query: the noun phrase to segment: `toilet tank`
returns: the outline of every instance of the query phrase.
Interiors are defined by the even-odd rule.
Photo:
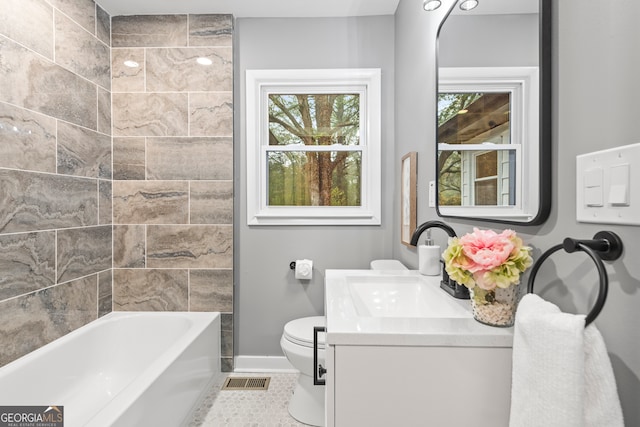
[[[374,260],[370,262],[370,268],[373,270],[408,270],[408,268],[398,260],[390,259],[381,259],[379,260]]]

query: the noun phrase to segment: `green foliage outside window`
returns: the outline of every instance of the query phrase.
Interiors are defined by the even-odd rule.
[[[357,147],[360,142],[360,96],[356,94],[270,94],[268,103],[269,117],[268,185],[268,202],[270,206],[361,206],[361,192],[362,160],[361,152]],[[331,147],[335,150],[319,150],[318,147]],[[277,150],[276,146],[288,147],[286,150]],[[348,147],[355,147],[351,151]]]

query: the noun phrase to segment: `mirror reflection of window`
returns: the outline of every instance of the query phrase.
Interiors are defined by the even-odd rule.
[[[498,198],[498,160],[497,151],[489,151],[474,155],[475,176],[474,179],[474,191],[473,193],[475,205],[497,205],[499,201]]]
[[[450,10],[441,22],[436,40],[437,84],[440,95],[438,108],[450,106],[450,116],[438,116],[437,154],[436,177],[437,191],[436,208],[438,215],[444,217],[475,218],[504,223],[539,225],[547,219],[550,210],[551,194],[550,152],[551,130],[551,0],[482,0],[473,11],[463,11],[453,2]],[[475,172],[488,157],[482,154],[495,149],[495,172],[477,179]],[[496,108],[490,109],[492,102],[500,102],[500,93],[510,95],[508,117],[500,117]],[[472,127],[474,111],[467,107],[474,107],[491,119],[475,125],[485,127],[484,131]],[[465,98],[466,105],[452,105],[452,99],[444,99],[443,94]],[[501,131],[507,120],[510,132]],[[479,102],[488,109],[482,111]]]
[[[445,92],[438,95],[438,143],[453,146],[459,145],[462,150],[439,150],[439,203],[444,206],[513,206],[515,202],[515,152],[508,150],[487,148],[488,144],[504,145],[511,144],[511,92]],[[474,147],[470,150],[464,145],[484,145],[483,149]]]

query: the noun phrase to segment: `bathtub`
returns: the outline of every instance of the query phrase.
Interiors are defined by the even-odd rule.
[[[89,426],[95,427],[114,426],[160,426],[175,427],[185,424],[211,382],[220,374],[220,313],[151,312],[147,313],[113,312],[70,333],[0,369],[0,405],[43,406],[55,405],[64,406],[64,419],[66,427]]]

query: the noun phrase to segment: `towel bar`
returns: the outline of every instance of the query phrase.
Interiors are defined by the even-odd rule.
[[[587,315],[585,319],[585,326],[589,325],[598,315],[602,309],[606,300],[608,289],[608,277],[602,259],[609,260],[616,260],[621,256],[623,248],[622,242],[618,235],[609,231],[600,231],[594,235],[594,240],[581,240],[569,238],[565,238],[562,244],[555,245],[542,254],[532,268],[528,281],[527,292],[533,294],[533,286],[536,275],[540,267],[548,257],[557,251],[563,249],[570,254],[576,251],[585,252],[595,263],[598,271],[600,288],[596,301],[593,308]]]

